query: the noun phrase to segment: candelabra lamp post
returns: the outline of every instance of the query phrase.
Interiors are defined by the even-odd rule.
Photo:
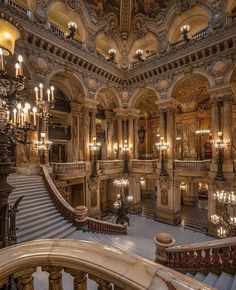
[[[99,149],[100,151],[101,143],[96,142],[96,137],[93,137],[93,143],[89,144],[90,151],[92,152],[92,171],[91,178],[97,178],[98,175],[97,170],[97,153]]]
[[[230,214],[235,212],[236,206],[236,196],[234,192],[228,192],[221,190],[223,191],[217,191],[217,192],[213,194],[213,198],[219,205],[220,214],[219,215],[215,214],[210,217],[210,221],[218,227],[217,230],[217,234],[219,238],[221,238],[232,237],[236,235],[236,216]]]
[[[30,110],[31,106],[28,102],[23,105],[23,99],[18,94],[24,87],[23,64],[23,58],[19,54],[15,68],[15,75],[10,74],[5,67],[7,57],[14,54],[15,41],[20,37],[20,33],[15,22],[11,22],[5,19],[0,18],[0,89],[0,248],[16,243],[15,224],[15,217],[19,200],[15,204],[13,207],[9,207],[8,199],[9,195],[12,191],[13,187],[7,182],[7,178],[10,173],[14,172],[12,165],[8,156],[8,151],[7,147],[10,142],[26,144],[28,141],[29,130],[36,130],[32,123],[32,113]]]
[[[167,171],[165,168],[165,153],[170,147],[168,143],[164,142],[164,137],[160,137],[160,142],[155,144],[158,150],[160,151],[161,155],[161,167],[160,176],[168,176],[168,172]]]
[[[123,173],[129,173],[129,167],[128,160],[129,148],[127,140],[124,140],[124,147],[123,145],[122,149],[124,153],[124,166]]]
[[[220,181],[224,181],[225,179],[223,171],[224,150],[224,149],[230,146],[230,140],[224,140],[223,137],[223,132],[218,132],[218,139],[212,141],[212,143],[214,147],[217,151],[218,152],[217,165],[217,173],[215,179],[215,180]]]
[[[117,199],[114,204],[114,208],[116,213],[116,224],[123,224],[127,223],[129,226],[129,217],[127,216],[128,212],[128,210],[132,204],[134,197],[126,193],[126,190],[129,186],[129,181],[127,178],[123,177],[120,178],[118,178],[113,181],[113,185],[116,187],[117,193]]]

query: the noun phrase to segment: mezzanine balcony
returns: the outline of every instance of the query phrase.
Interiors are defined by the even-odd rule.
[[[181,175],[196,176],[205,176],[208,172],[210,170],[210,166],[211,160],[207,160],[174,160],[174,168],[176,173]]]
[[[149,174],[155,173],[157,172],[158,164],[158,160],[132,160],[130,164],[131,166],[130,170],[134,173],[138,173]]]
[[[53,174],[56,179],[65,180],[77,178],[81,178],[85,177],[86,173],[86,163],[83,161],[80,161],[78,162],[57,163],[51,163],[52,169]]]

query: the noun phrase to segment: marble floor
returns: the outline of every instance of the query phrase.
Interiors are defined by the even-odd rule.
[[[84,233],[80,231],[75,232],[66,239],[88,240],[95,242],[99,242],[132,252],[141,256],[149,259],[154,260],[155,256],[155,248],[153,240],[154,237],[157,232],[165,232],[169,233],[174,237],[176,241],[176,245],[188,244],[192,243],[203,242],[213,240],[213,238],[205,235],[201,233],[186,229],[186,230],[161,223],[142,217],[135,215],[130,215],[130,225],[128,228],[128,236],[112,236],[93,233]],[[35,281],[35,290],[48,290],[48,279],[47,281],[48,274],[44,272],[40,272],[40,268],[34,275]],[[73,288],[73,281],[70,275],[63,273],[63,279],[64,289],[68,290]],[[88,289],[96,289],[96,285],[93,281],[89,280],[88,285]]]

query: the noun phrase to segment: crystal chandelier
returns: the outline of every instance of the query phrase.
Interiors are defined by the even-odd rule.
[[[232,212],[234,212],[236,204],[236,196],[234,192],[233,191],[229,192],[223,191],[218,191],[217,192],[213,194],[213,199],[219,204],[220,208],[220,213],[219,215],[215,214],[211,215],[210,219],[211,223],[217,226],[218,226],[217,231],[217,235],[221,238],[230,237],[235,235],[236,225],[236,217],[230,215],[229,207],[233,208],[232,209]]]
[[[50,150],[51,147],[53,142],[49,141],[50,140],[45,140],[46,135],[47,134],[42,132],[41,134],[41,138],[40,142],[38,139],[38,141],[34,141],[34,145],[37,150],[40,151],[46,151]]]
[[[116,223],[125,224],[125,223],[129,224],[129,219],[127,215],[128,214],[128,210],[133,202],[134,198],[132,195],[126,194],[126,193],[125,189],[129,187],[129,182],[128,178],[124,177],[119,177],[121,178],[117,178],[113,181],[113,185],[116,187],[117,191],[117,199],[114,203],[114,207],[116,214]]]
[[[211,131],[208,129],[199,129],[201,130],[196,130],[195,133],[197,135],[204,136],[205,135],[209,135]]]

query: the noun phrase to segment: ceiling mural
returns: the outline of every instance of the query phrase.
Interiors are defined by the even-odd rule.
[[[98,18],[102,18],[106,15],[110,13],[114,13],[115,14],[119,17],[120,11],[120,0],[89,0],[85,1],[89,9],[89,10],[94,12]]]
[[[161,10],[167,8],[171,1],[167,0],[133,0],[133,7],[132,15],[134,15],[138,13],[141,13],[151,18],[155,18],[160,11]]]

